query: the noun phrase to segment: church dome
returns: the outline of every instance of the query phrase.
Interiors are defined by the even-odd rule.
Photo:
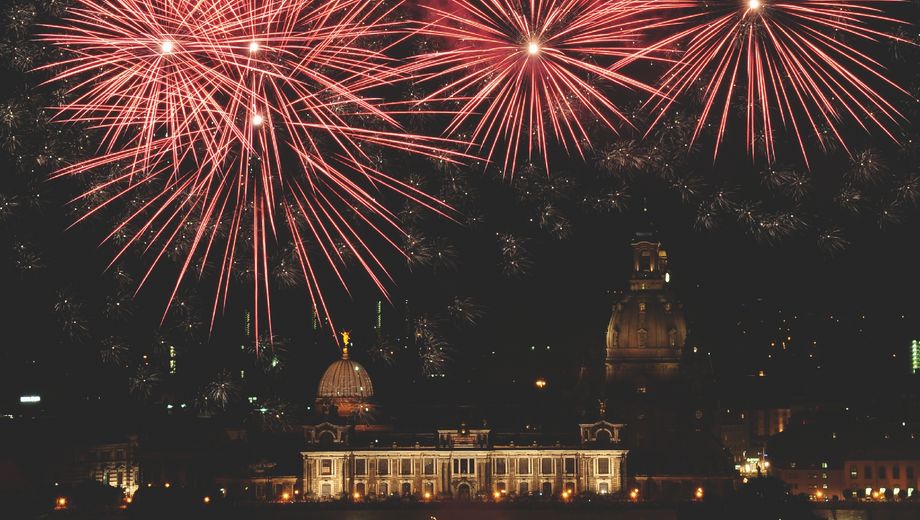
[[[317,392],[317,400],[366,400],[374,397],[373,385],[369,375],[362,365],[348,357],[347,347],[343,352],[342,358],[332,363],[327,369],[320,380]]]
[[[686,341],[687,328],[682,306],[673,299],[669,293],[663,290],[647,290],[645,291],[632,291],[614,305],[607,331],[607,346],[608,350],[633,349],[681,349]]]
[[[633,383],[642,390],[653,380],[671,379],[678,373],[681,356],[687,334],[687,326],[682,307],[669,289],[668,254],[650,233],[637,234],[633,244],[633,271],[626,294],[613,306],[606,337],[606,356],[607,378],[609,382]]]

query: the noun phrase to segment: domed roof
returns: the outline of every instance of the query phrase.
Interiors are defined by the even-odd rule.
[[[681,349],[684,345],[687,333],[687,326],[682,308],[665,290],[647,290],[645,291],[632,291],[614,305],[607,332],[607,348],[612,351],[627,349]]]
[[[354,399],[365,400],[374,397],[373,385],[368,373],[361,364],[349,358],[347,348],[345,348],[341,359],[334,362],[328,367],[320,381],[317,392],[317,399]]]

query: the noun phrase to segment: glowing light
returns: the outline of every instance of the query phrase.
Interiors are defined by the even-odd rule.
[[[160,49],[163,54],[167,54],[171,53],[174,49],[174,44],[172,41],[166,40],[161,43],[160,48]]]
[[[360,500],[361,496],[361,494],[357,491],[353,493],[353,499],[356,500]]]
[[[211,498],[208,496],[204,496],[203,498],[203,502],[204,504],[208,504],[211,502]]]
[[[257,127],[262,125],[264,121],[264,117],[263,116],[259,114],[255,114],[252,118],[252,124]]]
[[[19,402],[25,404],[32,404],[41,402],[41,397],[38,395],[24,395],[19,397]]]
[[[698,487],[695,491],[694,495],[695,499],[700,500],[704,497],[704,491],[702,487]]]
[[[629,496],[631,500],[637,500],[639,496],[639,488],[635,488],[630,491]]]
[[[66,497],[58,497],[55,502],[57,510],[58,509],[63,509],[67,507],[67,505],[68,501]]]
[[[431,498],[431,493],[429,492],[425,492],[423,496],[425,500],[426,499],[427,500]]]
[[[760,9],[761,5],[761,4],[760,0],[749,0],[748,5],[749,9],[752,10],[756,10]]]
[[[166,482],[164,485],[165,488],[169,488],[171,487],[171,483],[170,482]]]
[[[535,386],[540,389],[542,389],[546,387],[547,386],[547,382],[544,378],[540,378],[535,381]]]
[[[528,53],[532,56],[534,56],[540,53],[541,48],[539,43],[535,41],[531,41],[528,45],[527,49]]]
[[[256,41],[251,41],[248,48],[250,53],[254,53],[259,51],[260,49],[260,44]]]
[[[495,499],[499,499],[501,497],[501,493],[499,491],[495,491],[493,494],[493,498]]]

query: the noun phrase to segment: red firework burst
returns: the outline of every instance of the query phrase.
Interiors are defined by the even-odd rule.
[[[98,155],[60,170],[57,175],[89,174],[103,166],[120,172],[96,185],[81,198],[114,192],[88,213],[92,214],[119,200],[140,196],[139,208],[117,225],[107,240],[120,233],[130,233],[115,259],[137,243],[154,257],[144,281],[180,235],[190,242],[170,302],[187,274],[197,270],[200,277],[208,258],[218,259],[220,271],[212,318],[226,302],[231,273],[244,248],[251,250],[256,322],[263,307],[271,328],[268,263],[271,238],[292,243],[315,310],[329,316],[316,268],[325,259],[347,291],[342,267],[345,255],[352,256],[384,293],[385,266],[359,232],[359,227],[368,227],[395,247],[387,233],[400,230],[394,217],[375,196],[379,188],[390,190],[439,212],[444,205],[373,166],[369,149],[388,146],[417,153],[450,157],[438,141],[404,133],[390,114],[370,97],[368,90],[393,79],[393,70],[383,48],[372,48],[394,30],[385,19],[392,10],[372,0],[78,0],[61,22],[41,38],[63,49],[70,57],[48,66],[57,72],[51,81],[68,83],[72,101],[57,109],[59,120],[87,124],[103,135]],[[156,185],[150,196],[142,190]]]
[[[445,5],[422,5],[431,21],[419,28],[419,33],[445,41],[448,49],[417,55],[404,70],[426,81],[446,78],[447,82],[422,101],[452,101],[460,105],[445,133],[451,134],[472,123],[471,140],[479,145],[490,160],[501,145],[505,145],[503,165],[506,174],[513,174],[520,150],[525,145],[528,159],[536,151],[542,154],[548,169],[547,140],[554,138],[570,153],[573,148],[582,156],[589,139],[585,122],[589,117],[616,132],[614,121],[628,122],[628,118],[608,96],[605,88],[610,85],[652,93],[656,90],[626,74],[622,68],[635,59],[639,39],[646,31],[665,24],[652,18],[658,3],[653,1],[545,0],[451,0]]]
[[[664,76],[661,87],[669,96],[653,101],[659,121],[677,97],[698,86],[703,93],[703,107],[693,139],[697,138],[713,116],[718,118],[714,157],[718,152],[729,123],[729,113],[737,91],[741,92],[746,108],[746,139],[748,154],[757,156],[757,143],[762,139],[763,154],[769,163],[775,160],[774,133],[777,121],[793,132],[804,161],[808,163],[805,132],[816,135],[822,149],[826,150],[831,138],[846,148],[840,124],[849,118],[865,129],[876,127],[894,139],[893,129],[903,117],[876,86],[904,91],[885,76],[883,66],[860,48],[884,40],[905,41],[893,34],[877,29],[881,25],[896,25],[904,23],[886,15],[880,5],[900,3],[904,0],[837,1],[833,0],[696,0],[691,7],[695,11],[683,18],[693,26],[667,38],[654,48],[682,46],[683,55]]]

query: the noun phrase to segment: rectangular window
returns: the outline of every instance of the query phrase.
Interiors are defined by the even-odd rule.
[[[320,475],[332,475],[333,471],[332,460],[330,459],[321,459],[320,470]]]
[[[895,479],[900,479],[900,466],[898,465],[893,465],[892,468],[892,478]]]
[[[914,468],[913,466],[909,466],[907,467],[906,468],[906,478],[911,480],[914,479]]]
[[[598,490],[599,494],[605,495],[609,493],[609,487],[608,483],[604,482],[598,484]]]
[[[541,459],[541,474],[548,475],[553,473],[553,459],[551,458],[545,457]]]
[[[597,458],[597,473],[601,475],[606,475],[610,473],[610,459],[605,457]]]
[[[878,469],[878,478],[881,479],[886,479],[886,467],[884,466],[879,466]]]
[[[463,474],[468,474],[469,472],[469,460],[464,458],[465,459],[460,459],[460,473]]]
[[[379,459],[377,466],[377,475],[389,475],[389,459]]]
[[[423,473],[426,475],[435,475],[435,459],[431,458],[425,458],[423,465]]]
[[[531,473],[530,468],[530,458],[519,458],[517,466],[517,473],[526,475]]]
[[[864,478],[867,479],[871,479],[872,477],[872,468],[869,464],[864,467]]]
[[[522,495],[528,495],[529,493],[529,486],[527,482],[521,482],[519,486],[519,494]]]
[[[568,475],[575,474],[576,462],[576,458],[564,458],[564,473]]]
[[[858,478],[858,470],[856,465],[851,465],[850,470],[850,479],[854,479]]]
[[[412,475],[412,459],[403,458],[405,459],[400,459],[400,475]]]
[[[325,483],[324,482],[321,486],[321,495],[324,496],[328,496],[332,495],[332,488],[331,484]]]
[[[494,473],[497,475],[505,475],[507,472],[507,459],[503,458],[497,458],[494,462]]]
[[[424,489],[424,493],[429,494],[427,495],[432,496],[434,493],[434,486],[432,482],[425,482],[423,487]]]
[[[367,459],[355,459],[355,475],[363,476],[367,474]]]

